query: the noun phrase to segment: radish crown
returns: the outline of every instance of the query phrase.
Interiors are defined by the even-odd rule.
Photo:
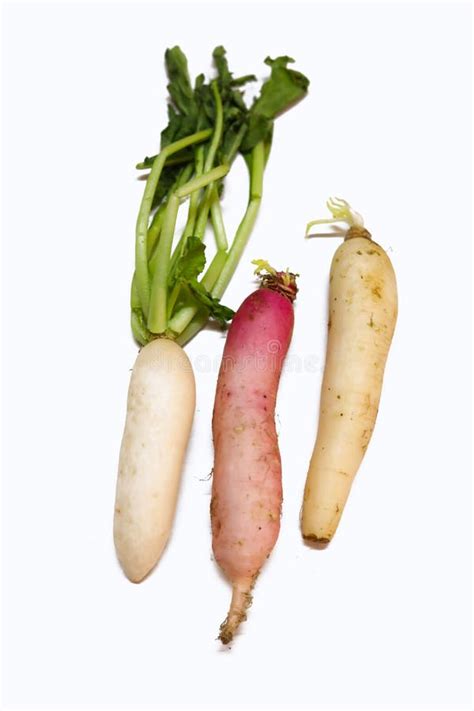
[[[266,260],[260,260],[258,259],[251,262],[257,267],[254,273],[260,277],[260,284],[261,288],[267,288],[276,291],[287,298],[293,303],[296,297],[298,290],[296,279],[299,275],[289,272],[289,270],[277,272]]]

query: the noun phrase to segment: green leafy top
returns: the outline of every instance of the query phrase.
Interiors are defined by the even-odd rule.
[[[229,68],[225,49],[220,45],[213,50],[215,76],[209,81],[200,73],[192,84],[186,57],[178,46],[166,50],[165,63],[168,80],[168,124],[161,133],[160,154],[144,158],[136,167],[150,170],[137,222],[136,265],[132,290],[132,325],[135,337],[141,343],[163,334],[183,342],[199,330],[210,316],[222,323],[232,318],[233,312],[218,302],[233,273],[253,227],[261,199],[263,175],[271,145],[274,120],[306,95],[309,83],[305,75],[287,67],[294,60],[285,56],[264,60],[272,72],[263,82],[260,93],[249,107],[245,102],[244,91],[247,83],[258,81],[254,75],[235,77]],[[244,158],[249,170],[249,203],[233,242],[228,249],[220,202],[225,176],[239,152]],[[218,251],[206,269],[205,247],[202,241],[208,220],[212,221]],[[173,250],[174,234],[179,203],[190,196],[186,226]]]

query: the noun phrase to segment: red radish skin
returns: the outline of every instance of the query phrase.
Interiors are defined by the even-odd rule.
[[[274,419],[276,399],[282,366],[291,341],[294,319],[292,302],[296,294],[295,276],[290,273],[274,273],[263,278],[262,287],[247,297],[235,315],[228,333],[218,380],[213,417],[213,434],[215,453],[211,508],[213,547],[215,559],[233,586],[232,602],[227,618],[221,626],[219,637],[224,644],[230,643],[252,600],[251,591],[259,571],[273,549],[279,533],[282,498],[281,462]]]

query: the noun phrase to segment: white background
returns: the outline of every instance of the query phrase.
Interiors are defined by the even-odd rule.
[[[174,4],[9,5],[4,12],[4,383],[5,387],[4,548],[4,703],[7,708],[300,709],[469,708],[470,555],[469,388],[470,138],[470,7],[448,4]],[[289,54],[312,80],[309,98],[278,121],[258,225],[224,301],[234,308],[254,288],[249,261],[258,256],[302,273],[290,363],[282,379],[277,410],[284,475],[284,510],[280,539],[256,586],[254,605],[230,652],[214,640],[230,600],[230,588],[211,559],[209,515],[212,457],[210,427],[217,363],[225,340],[219,332],[203,332],[187,349],[196,366],[198,404],[173,536],[158,569],[139,587],[127,582],[115,560],[111,531],[117,459],[124,418],[127,386],[136,351],[129,332],[128,296],[133,257],[134,223],[143,185],[136,180],[135,162],[156,149],[165,118],[164,49],[178,42],[188,54],[192,74],[209,70],[212,47],[225,44],[233,71],[266,73],[265,55]],[[362,213],[376,240],[388,249],[398,275],[400,302],[399,320],[389,361],[378,423],[335,540],[324,553],[304,548],[297,519],[308,460],[313,445],[325,344],[327,277],[336,240],[304,241],[306,221],[325,214],[324,199],[333,194],[345,197]],[[224,210],[231,233],[246,202],[243,166],[233,171]]]

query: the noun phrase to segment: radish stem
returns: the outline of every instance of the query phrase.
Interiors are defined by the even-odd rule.
[[[197,215],[199,200],[199,191],[195,191],[190,197],[187,221],[183,232],[173,252],[170,262],[170,271],[174,270],[175,265],[177,261],[182,255],[188,238],[193,234]],[[195,172],[196,177],[200,176],[203,172],[204,162],[203,147],[199,146],[196,151]]]
[[[259,142],[253,149],[248,163],[250,175],[249,202],[243,218],[238,228],[229,252],[224,261],[220,255],[218,264],[223,263],[222,268],[218,274],[211,292],[214,298],[220,299],[224,292],[234,273],[252,230],[256,220],[260,206],[263,187],[263,177],[265,166],[265,151],[263,142]],[[195,305],[186,305],[180,309],[170,321],[169,326],[172,331],[179,334],[187,328],[198,311],[199,307]],[[211,264],[203,278],[205,284],[214,279],[216,264]],[[212,277],[207,275],[212,266]],[[197,323],[201,323],[202,315],[200,314]]]
[[[182,199],[188,196],[195,191],[198,190],[223,177],[229,172],[229,165],[220,165],[205,173],[201,176],[195,178],[176,190],[175,193],[178,198]]]
[[[152,219],[147,236],[147,246],[149,263],[152,260],[159,235],[161,231],[164,216],[164,212],[166,208],[166,202],[163,202],[156,211]],[[189,165],[181,170],[173,186],[172,190],[181,186],[190,180],[193,170],[193,165]]]
[[[167,312],[167,289],[168,267],[170,253],[179,206],[179,199],[176,193],[170,196],[165,213],[160,241],[159,240],[157,251],[157,264],[153,279],[148,318],[148,327],[151,332],[159,334],[165,331],[167,320],[166,316]]]
[[[150,293],[150,285],[147,256],[147,236],[149,219],[154,197],[161,173],[166,160],[170,155],[179,151],[186,147],[206,140],[212,132],[209,128],[184,138],[169,145],[161,151],[154,161],[148,177],[137,220],[136,229],[136,244],[135,257],[136,261],[135,268],[137,276],[137,287],[144,314],[148,312]]]
[[[164,333],[167,327],[167,284],[171,249],[180,200],[188,196],[193,192],[202,188],[212,182],[225,176],[229,169],[228,166],[218,166],[207,173],[193,179],[179,188],[170,196],[165,213],[160,241],[157,250],[157,266],[154,276],[149,309],[148,327],[151,332],[158,334]]]
[[[211,87],[215,104],[216,113],[215,122],[215,128],[210,147],[205,160],[204,169],[205,173],[209,172],[212,168],[217,150],[222,138],[223,126],[223,109],[217,81],[215,80],[211,82]],[[209,211],[211,203],[211,195],[215,184],[211,183],[206,188],[197,219],[195,234],[202,240],[208,219]]]
[[[263,189],[263,177],[265,166],[265,155],[263,142],[261,142],[254,147],[251,156],[250,181],[250,198],[246,212],[240,224],[230,250],[225,264],[212,291],[214,297],[219,298],[222,296],[237,266],[239,260],[246,245],[256,220],[260,206]]]
[[[228,245],[222,211],[217,189],[214,183],[211,195],[211,216],[217,249],[227,251]]]
[[[202,279],[202,283],[208,291],[211,291],[218,277],[221,272],[227,258],[227,254],[225,250],[218,250],[215,255],[205,274]]]
[[[131,326],[133,334],[135,338],[141,346],[146,345],[150,339],[150,334],[145,325],[143,320],[143,316],[140,309],[136,310],[131,310]]]
[[[221,141],[223,129],[223,109],[217,81],[215,79],[210,83],[215,104],[215,124],[211,144],[207,153],[204,168],[204,172],[209,172],[213,166],[217,150],[218,147]]]

